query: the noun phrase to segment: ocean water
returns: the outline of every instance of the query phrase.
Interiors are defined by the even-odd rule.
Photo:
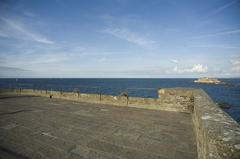
[[[128,92],[129,96],[145,97],[150,98],[157,98],[157,92],[158,88],[170,88],[174,87],[197,88],[201,88],[207,92],[211,96],[214,101],[218,103],[225,102],[231,105],[231,109],[224,109],[229,115],[233,117],[236,121],[240,123],[240,79],[235,78],[233,79],[219,79],[222,81],[227,83],[227,85],[216,85],[198,84],[193,82],[195,79],[146,79],[135,79],[131,78],[123,79],[86,79],[88,78],[80,79],[54,79],[33,79],[28,78],[24,79],[0,79],[0,88],[23,88],[40,89],[44,89],[61,91],[79,91],[83,93],[98,93],[114,95],[118,95],[124,92]]]

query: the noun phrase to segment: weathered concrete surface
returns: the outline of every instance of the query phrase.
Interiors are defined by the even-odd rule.
[[[53,95],[53,98],[67,99],[73,101],[85,101],[90,103],[107,104],[111,107],[111,106],[116,105],[126,107],[126,110],[131,109],[127,107],[147,108],[142,110],[147,111],[146,109],[157,110],[171,111],[180,112],[185,112],[192,116],[196,139],[198,156],[199,159],[240,159],[240,125],[235,121],[227,114],[216,105],[212,100],[203,90],[199,89],[173,88],[168,88],[164,89],[160,89],[158,92],[160,97],[155,99],[148,98],[144,98],[117,96],[90,94],[79,94],[71,92],[66,93],[56,92],[51,92],[28,90],[21,90],[21,93],[19,90],[15,90],[10,94],[17,95],[27,95],[42,96],[49,97],[49,95]],[[165,121],[164,122],[168,124],[172,122],[171,120],[163,115]],[[165,112],[157,111],[161,116],[163,113],[170,114],[174,112]],[[95,104],[86,104],[86,106],[90,106]],[[181,127],[181,123],[180,127],[176,126],[176,130]],[[10,129],[13,125],[9,125]],[[147,151],[152,152],[148,148]],[[118,109],[125,109],[123,108],[115,108]],[[190,131],[186,129],[186,132]],[[134,122],[132,126],[134,127]],[[137,146],[142,145],[138,144]]]
[[[18,97],[14,98],[0,98],[0,158],[94,158],[114,158],[121,159],[125,158],[134,159],[139,159],[144,158],[149,159],[153,158],[166,159],[171,159],[175,158],[180,159],[197,158],[196,146],[191,114],[174,112],[161,111],[122,107],[108,106],[96,104],[90,104],[73,101],[40,97]]]

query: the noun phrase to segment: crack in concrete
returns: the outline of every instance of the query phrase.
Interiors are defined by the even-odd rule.
[[[19,113],[24,112],[32,111],[33,110],[24,109],[23,110],[19,110],[11,112],[0,113],[0,115],[10,115]]]

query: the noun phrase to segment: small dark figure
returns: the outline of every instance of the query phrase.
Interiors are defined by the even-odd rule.
[[[48,96],[51,98],[54,96],[52,95]]]
[[[122,92],[120,96],[128,97],[128,93],[126,92]]]
[[[223,109],[230,109],[231,107],[231,105],[229,103],[225,102],[220,102],[222,103],[218,103],[218,106]]]

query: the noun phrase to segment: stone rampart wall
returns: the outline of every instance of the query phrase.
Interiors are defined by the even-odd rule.
[[[201,159],[240,159],[240,127],[238,123],[234,120],[219,107],[215,104],[209,96],[202,90],[193,90],[194,99],[194,103],[193,120],[195,130],[198,152],[198,158]]]

